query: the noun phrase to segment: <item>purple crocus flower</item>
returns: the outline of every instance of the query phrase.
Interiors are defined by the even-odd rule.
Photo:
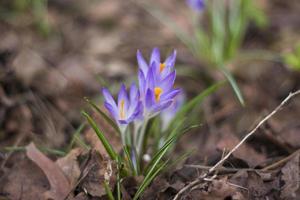
[[[124,84],[122,84],[120,90],[118,94],[118,98],[117,103],[116,103],[111,94],[106,88],[103,88],[102,92],[105,99],[104,105],[111,115],[115,120],[117,122],[119,126],[128,124],[138,117],[142,115],[143,110],[143,106],[141,101],[140,100],[140,94],[136,85],[133,83],[130,88],[129,94],[129,98],[126,89],[126,88]]]
[[[185,94],[182,92],[175,97],[173,103],[167,108],[163,111],[161,112],[160,116],[162,124],[162,130],[166,130],[173,119],[185,101]]]
[[[176,76],[176,71],[174,70],[162,79],[157,77],[156,66],[155,62],[153,62],[149,69],[146,78],[143,73],[141,69],[138,76],[141,95],[141,98],[144,104],[145,113],[146,117],[151,117],[157,114],[161,111],[170,106],[174,100],[175,96],[180,93],[180,89],[174,89],[174,84]]]
[[[145,77],[147,76],[149,68],[154,64],[155,66],[155,77],[162,80],[163,79],[170,73],[172,72],[175,64],[176,56],[177,53],[175,49],[169,56],[168,56],[164,62],[161,62],[160,51],[158,48],[154,48],[152,51],[150,59],[149,64],[146,62],[141,53],[138,49],[137,54],[137,59],[139,67]]]
[[[197,12],[200,12],[204,9],[205,5],[204,0],[186,0],[187,5],[192,9]]]

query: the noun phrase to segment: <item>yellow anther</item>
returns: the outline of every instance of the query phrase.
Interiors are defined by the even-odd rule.
[[[164,63],[160,63],[159,68],[159,72],[161,73],[164,69],[166,66],[166,64]]]
[[[120,111],[120,118],[123,119],[125,118],[124,104],[126,102],[122,99],[120,103],[120,109],[119,107]]]
[[[156,102],[160,101],[160,97],[163,91],[160,87],[155,87],[154,90],[155,100]]]

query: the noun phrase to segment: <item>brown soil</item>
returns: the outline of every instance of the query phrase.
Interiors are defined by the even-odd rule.
[[[130,82],[136,72],[137,65],[135,59],[136,48],[148,54],[152,47],[158,46],[164,51],[173,48],[178,50],[177,69],[182,71],[186,70],[197,75],[193,77],[178,74],[178,84],[185,89],[188,96],[192,97],[208,86],[200,77],[206,67],[195,60],[170,30],[162,25],[142,8],[132,1],[113,0],[109,1],[54,0],[49,2],[48,13],[51,29],[49,36],[42,35],[34,24],[32,14],[26,12],[18,15],[12,14],[10,18],[0,18],[0,189],[0,199],[61,199],[63,195],[68,199],[108,199],[103,186],[106,178],[112,188],[116,181],[116,165],[105,156],[102,148],[92,131],[86,127],[81,136],[94,150],[88,151],[76,142],[71,144],[72,136],[83,121],[80,111],[87,108],[83,96],[99,99],[100,89],[107,82],[112,85],[121,81]],[[171,170],[160,175],[145,192],[142,199],[170,199],[187,184],[195,180],[211,166],[221,159],[223,154],[234,147],[241,139],[259,120],[273,109],[291,92],[300,88],[300,73],[291,70],[280,61],[253,60],[234,64],[231,68],[246,99],[246,107],[241,107],[228,84],[205,100],[199,119],[203,125],[183,137],[177,146],[175,155],[194,148],[194,153],[185,161]],[[222,165],[213,180],[204,180],[182,196],[182,199],[300,199],[299,175],[300,141],[300,97],[296,97],[264,125]],[[279,54],[288,50],[299,40],[300,26],[300,6],[298,0],[267,0],[257,1],[269,18],[269,26],[262,30],[252,25],[248,29],[242,50],[264,49]],[[122,189],[123,199],[130,199],[142,177],[125,179]],[[165,11],[185,9],[181,1],[156,0],[157,5],[161,5]],[[11,14],[7,7],[9,1],[3,1],[3,14]],[[177,15],[173,17],[180,23],[185,24],[184,18]],[[114,146],[120,146],[117,138],[110,136]],[[39,152],[33,145],[27,146],[32,142],[45,152]],[[107,126],[108,135],[114,135]],[[215,77],[222,77],[216,72]]]

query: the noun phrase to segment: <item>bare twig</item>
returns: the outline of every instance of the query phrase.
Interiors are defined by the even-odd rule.
[[[245,168],[227,168],[222,166],[218,167],[218,175],[228,174],[230,173],[234,173],[241,170],[251,171],[262,172],[266,172],[266,171],[275,169],[285,164],[289,161],[295,156],[300,153],[300,149],[298,149],[286,157],[283,158],[261,169]],[[191,165],[183,165],[186,167],[198,169],[204,170],[208,170],[213,167],[212,166],[198,165],[193,165],[189,164]]]
[[[275,109],[261,120],[241,141],[227,154],[218,162],[208,170],[208,172],[199,177],[195,180],[187,185],[179,191],[173,199],[174,200],[178,200],[182,194],[189,190],[191,188],[198,184],[205,178],[223,164],[223,162],[229,158],[246,140],[256,132],[259,127],[263,125],[266,121],[279,111],[290,99],[299,94],[300,94],[300,90],[296,90],[298,91],[289,94]]]
[[[222,167],[222,166],[218,168],[218,175],[222,174],[223,176],[223,174],[234,173],[240,170],[255,171],[256,171],[256,169],[250,168],[230,168]],[[204,170],[208,170],[213,166],[198,165],[183,165],[186,167],[198,169]]]
[[[300,149],[297,150],[293,153],[286,157],[272,164],[267,166],[262,169],[261,170],[261,171],[265,171],[275,169],[279,166],[282,166],[283,165],[296,155],[300,153]]]

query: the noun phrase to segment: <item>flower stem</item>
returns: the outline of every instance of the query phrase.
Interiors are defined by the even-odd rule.
[[[136,150],[139,157],[143,156],[142,155],[142,149],[144,138],[146,131],[146,127],[148,123],[148,118],[145,118],[145,119],[139,132],[138,133],[137,137]]]
[[[126,132],[127,126],[125,125],[119,125],[120,133],[123,146],[126,146]]]

